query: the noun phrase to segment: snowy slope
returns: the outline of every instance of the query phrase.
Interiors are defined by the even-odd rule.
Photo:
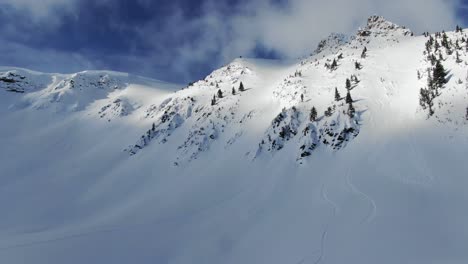
[[[185,88],[126,74],[109,72],[85,72],[68,75],[39,73],[20,69],[0,68],[0,143],[3,147],[0,157],[0,262],[13,263],[466,263],[468,259],[467,171],[468,127],[466,112],[468,105],[467,44],[468,32],[446,32],[454,44],[459,39],[459,56],[444,54],[442,63],[449,72],[448,81],[435,99],[433,116],[420,106],[420,89],[427,85],[425,72],[431,64],[425,51],[428,37],[414,36],[409,30],[378,17],[370,17],[366,26],[350,39],[336,33],[323,42],[311,57],[298,61],[275,61],[255,59],[238,59]],[[350,79],[353,112],[346,98],[346,79]],[[315,119],[310,116],[312,106],[318,111]],[[341,96],[335,100],[335,87]],[[364,46],[369,51],[362,57]]]

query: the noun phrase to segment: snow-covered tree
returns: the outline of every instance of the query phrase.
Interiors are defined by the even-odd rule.
[[[339,93],[337,88],[335,88],[335,101],[337,101],[337,102],[341,100],[342,99],[340,94]]]
[[[325,110],[324,115],[328,117],[332,116],[333,112],[332,108],[330,107],[328,107],[326,111]]]
[[[219,89],[217,93],[218,98],[223,98],[223,92]]]
[[[353,102],[353,100],[351,96],[349,89],[346,96],[345,102],[349,104]]]
[[[351,101],[348,105],[348,109],[347,113],[350,118],[353,118],[355,115],[355,109]]]
[[[456,63],[461,63],[462,61],[460,58],[459,52],[457,50],[456,53]]]
[[[346,89],[349,91],[352,87],[350,79],[346,79]]]
[[[433,70],[433,75],[432,73],[434,83],[437,87],[438,88],[442,88],[447,82],[447,81],[446,77],[448,73],[447,73],[440,60],[438,60]]]
[[[245,89],[243,83],[241,82],[239,86],[239,91],[241,92],[245,91]]]
[[[316,121],[317,117],[317,111],[315,107],[312,107],[310,114],[310,121],[312,122]]]
[[[334,59],[331,65],[332,66],[330,66],[332,71],[337,69],[338,65],[336,59]]]
[[[361,58],[366,58],[367,56],[367,47],[364,47],[364,48],[361,54]]]
[[[355,69],[360,70],[362,69],[362,67],[361,63],[360,63],[356,61],[355,64]]]

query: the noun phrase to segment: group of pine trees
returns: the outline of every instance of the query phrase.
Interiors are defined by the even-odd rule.
[[[217,101],[217,99],[221,99],[225,96],[224,95],[221,89],[218,89],[217,93],[214,95],[213,96],[212,101],[211,99],[211,104],[212,106],[216,105]],[[242,82],[241,82],[238,89],[239,92],[244,92],[245,90],[245,88]],[[232,95],[236,95],[237,93],[236,89],[233,86],[231,91]]]
[[[351,91],[353,88],[352,81],[356,83],[360,82],[359,81],[355,75],[352,75],[351,79],[346,79],[345,85],[346,91],[347,89],[347,94],[345,98],[342,98],[339,92],[337,87],[335,87],[335,101],[338,102],[344,99],[346,104],[348,104],[348,109],[347,114],[352,118],[354,117],[355,113],[355,109],[353,105],[354,100],[353,100],[351,95]],[[330,106],[325,112],[326,117],[330,115],[334,112]]]
[[[427,69],[427,86],[420,89],[420,104],[423,109],[428,111],[428,117],[432,116],[435,112],[434,107],[434,99],[440,95],[440,91],[447,82],[447,76],[448,74],[442,63],[445,60],[442,51],[445,50],[445,54],[450,57],[455,51],[455,59],[456,63],[461,63],[462,61],[460,57],[459,51],[463,49],[460,43],[465,43],[467,52],[468,50],[468,40],[463,37],[461,40],[457,39],[454,44],[447,34],[445,31],[435,33],[434,37],[428,33],[424,34],[429,38],[426,44],[426,51],[428,61],[431,63],[431,67]],[[456,30],[457,33],[461,33],[464,31],[457,25]],[[421,73],[418,72],[418,78],[421,78]]]
[[[440,60],[437,60],[435,67],[428,69],[427,86],[426,88],[420,88],[420,104],[423,109],[428,109],[429,113],[429,117],[433,115],[435,112],[433,107],[435,98],[440,95],[440,89],[442,89],[447,82],[447,72],[442,64]]]
[[[141,142],[143,146],[147,146],[151,140],[154,136],[156,131],[156,126],[154,122],[152,125],[152,128],[147,131],[146,134],[141,136]],[[135,146],[141,148],[141,146],[137,145]]]
[[[353,75],[352,74],[351,78],[346,79],[345,83],[345,87],[347,91],[347,95],[343,98],[339,92],[338,88],[336,86],[335,89],[334,98],[335,102],[339,102],[344,99],[346,104],[348,104],[348,108],[347,113],[349,117],[353,118],[355,115],[356,110],[355,109],[353,104],[354,102],[351,95],[351,90],[353,89],[353,85],[352,82],[356,83],[355,84],[359,83],[357,76]],[[324,114],[327,118],[328,117],[332,116],[334,111],[336,110],[336,105],[333,105],[333,107],[329,107],[325,110]],[[315,107],[312,107],[310,114],[310,121],[313,121],[312,122],[317,120],[317,111]]]
[[[442,33],[439,32],[435,33],[435,37],[427,33],[425,36],[430,37],[426,43],[426,48],[425,52],[427,55],[428,62],[429,60],[433,66],[436,64],[437,60],[444,60],[444,56],[442,52],[442,48],[445,48],[445,52],[447,56],[453,55],[455,51],[455,58],[457,63],[461,63],[462,61],[460,58],[460,53],[464,48],[467,53],[468,51],[468,41],[463,35],[461,39],[456,39],[455,43],[448,37],[447,33],[443,31]],[[458,26],[456,32],[464,32]],[[463,42],[466,47],[463,48]]]

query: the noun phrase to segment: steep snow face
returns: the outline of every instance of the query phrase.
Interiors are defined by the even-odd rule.
[[[451,48],[426,46],[429,37],[411,36],[410,31],[377,17],[370,17],[366,30],[349,43],[337,42],[301,61],[238,59],[185,88],[153,80],[112,72],[85,72],[68,75],[39,73],[18,69],[0,68],[0,145],[0,262],[11,263],[382,263],[466,263],[468,238],[467,191],[468,108],[467,32],[448,32],[446,41]],[[427,88],[428,72],[433,72],[432,56],[443,56],[441,63],[448,72],[446,81],[433,99],[433,116],[420,103],[420,88]]]
[[[327,38],[320,41],[315,51],[314,51],[313,55],[320,54],[324,56],[327,55],[337,53],[340,47],[341,47],[349,41],[349,37],[343,34],[337,33],[331,33]]]

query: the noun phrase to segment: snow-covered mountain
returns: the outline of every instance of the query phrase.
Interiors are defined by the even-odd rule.
[[[468,196],[466,190],[468,181],[468,30],[415,36],[411,31],[374,15],[353,37],[333,34],[322,42],[310,57],[297,61],[237,59],[201,80],[185,87],[122,73],[102,71],[88,71],[69,75],[41,73],[9,67],[0,67],[0,141],[2,148],[0,161],[0,262],[15,263],[466,263],[468,259]]]

